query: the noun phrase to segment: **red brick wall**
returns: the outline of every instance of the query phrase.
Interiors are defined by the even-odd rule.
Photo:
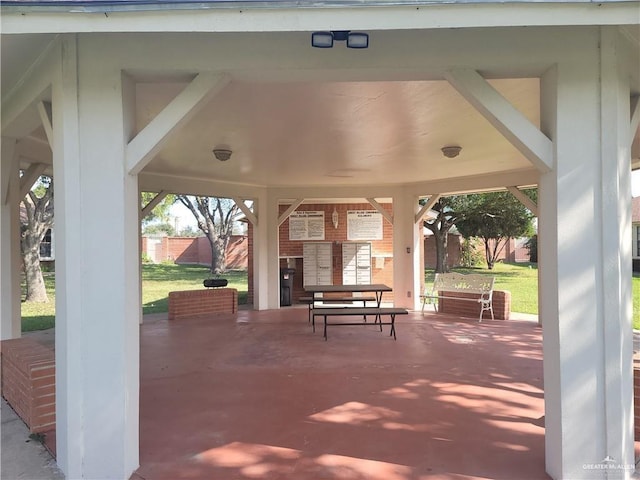
[[[165,246],[166,255],[164,259],[172,260],[177,264],[191,264],[204,263],[200,261],[200,244],[199,246],[200,237],[196,238],[182,237],[165,237],[162,239]]]
[[[347,241],[346,211],[351,210],[375,210],[369,203],[353,203],[351,204],[304,204],[299,207],[297,211],[318,211],[323,210],[325,214],[325,241],[335,242],[332,247],[333,265],[333,284],[342,284],[342,243]],[[383,283],[393,287],[393,226],[383,218],[383,240],[371,241],[372,247],[372,283]],[[294,288],[292,294],[292,303],[297,303],[299,298],[305,295],[303,287],[303,267],[302,262],[304,241],[289,241],[289,221],[288,219],[280,226],[279,235],[280,240],[279,251],[280,256],[296,256],[296,272],[294,276]],[[249,223],[248,234],[248,303],[252,305],[254,300],[253,283],[254,274],[253,267],[253,226]],[[334,228],[331,220],[334,206],[339,215],[338,229]],[[375,256],[385,256],[383,268],[376,268]],[[385,293],[382,301],[393,302],[393,293]],[[287,267],[287,259],[280,259],[280,268]],[[388,204],[383,207],[392,214],[392,205]],[[281,205],[279,214],[283,213],[289,207]]]
[[[250,222],[248,222],[248,226],[247,233],[248,231],[247,248],[248,252],[247,259],[248,287],[247,300],[247,304],[252,305],[254,304],[254,292],[253,288],[254,284],[253,252],[254,244],[254,233],[253,224]]]
[[[439,312],[467,317],[479,318],[480,312],[480,303],[465,300],[443,299],[439,299]],[[511,293],[508,291],[499,291],[497,290],[493,292],[493,310],[495,319],[507,320],[510,318],[511,302]],[[456,293],[456,296],[467,298],[478,298],[480,295],[467,293]],[[482,319],[491,319],[490,312],[485,312]]]
[[[342,284],[342,243],[347,241],[347,211],[354,210],[375,210],[369,203],[348,203],[344,204],[303,204],[296,211],[325,211],[325,242],[332,242],[333,283],[337,285]],[[366,241],[372,245],[372,283],[383,283],[393,287],[393,226],[383,218],[383,240]],[[299,298],[305,295],[303,287],[303,266],[302,261],[304,241],[289,241],[289,221],[287,218],[282,224],[279,231],[280,245],[280,256],[296,256],[296,272],[294,278],[294,287],[292,295],[292,303],[297,303]],[[338,212],[339,220],[337,230],[332,223],[332,215],[334,208]],[[376,268],[376,256],[384,256],[383,268]],[[383,302],[393,302],[393,293],[384,293]],[[392,204],[382,205],[388,212],[392,214]],[[286,259],[280,259],[280,267],[287,267]],[[289,207],[284,205],[280,207],[280,215]]]
[[[211,250],[210,245],[206,237],[162,237],[161,241],[156,250],[155,261],[159,262],[168,261],[173,261],[177,264],[190,264],[211,265]],[[248,264],[248,244],[247,237],[243,235],[234,235],[230,240],[226,253],[227,268],[241,270],[246,269]],[[148,252],[148,242],[146,237],[142,237],[141,252]]]
[[[185,291],[174,291],[169,293],[169,308],[168,319],[171,320],[215,313],[237,313],[238,297],[236,289],[228,288],[212,288],[210,289],[205,289]]]
[[[55,429],[55,358],[54,351],[28,338],[21,338],[1,341],[2,371],[2,395],[27,425],[31,433],[38,433]]]

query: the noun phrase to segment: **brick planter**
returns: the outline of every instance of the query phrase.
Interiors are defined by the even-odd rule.
[[[2,395],[28,427],[31,433],[39,433],[55,429],[55,355],[53,350],[29,338],[21,338],[1,341],[2,370]]]
[[[473,317],[478,318],[480,314],[480,304],[472,301],[449,299],[439,299],[439,312],[466,317]],[[510,317],[511,299],[511,295],[509,291],[501,291],[497,290],[493,292],[493,309],[495,319],[508,320]],[[456,293],[456,296],[473,299],[480,296],[476,294],[472,294]],[[491,319],[490,312],[485,312],[482,320]]]
[[[237,313],[238,305],[238,297],[236,289],[228,288],[213,288],[206,289],[183,291],[174,291],[169,293],[169,307],[168,320],[174,320],[182,318],[198,316],[215,313],[229,313],[233,314]]]

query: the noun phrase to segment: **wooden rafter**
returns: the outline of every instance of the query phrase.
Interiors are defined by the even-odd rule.
[[[545,135],[479,74],[476,70],[465,68],[448,70],[444,76],[454,88],[480,113],[541,172],[550,172],[554,164],[553,155],[553,142]]]
[[[132,175],[137,175],[160,150],[173,132],[177,130],[202,108],[209,100],[223,89],[229,82],[229,78],[225,75],[207,72],[198,74],[185,89],[172,100],[152,121],[129,142],[126,149],[126,159],[128,172]]]
[[[425,204],[415,216],[415,222],[416,224],[420,222],[428,210],[430,210],[440,198],[442,196],[439,194],[433,194]]]

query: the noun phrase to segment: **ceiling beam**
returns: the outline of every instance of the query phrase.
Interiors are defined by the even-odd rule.
[[[441,197],[441,195],[439,194],[433,194],[425,204],[415,216],[415,222],[416,224],[420,222],[428,210],[430,210]]]
[[[13,175],[18,175],[17,169],[19,165],[16,149],[16,138],[2,137],[0,142],[0,146],[2,159],[1,164],[2,171],[0,177],[0,199],[3,205],[7,205],[10,200],[10,190],[11,188]]]
[[[630,147],[633,142],[635,138],[637,132],[640,126],[640,96],[632,96],[631,99],[631,114],[630,137]]]
[[[304,199],[295,199],[288,209],[281,215],[280,216],[278,220],[278,226],[282,225],[282,224],[297,208],[299,206],[304,202]]]
[[[536,203],[532,199],[516,186],[508,186],[507,189],[517,199],[528,209],[532,212],[534,216],[538,217],[538,207]]]
[[[59,48],[60,43],[57,38],[53,38],[42,50],[32,64],[24,73],[19,81],[13,87],[7,86],[10,90],[7,94],[3,92],[1,110],[2,110],[1,129],[4,136],[11,136],[20,137],[29,134],[33,129],[38,127],[38,116],[33,108],[38,101],[48,96],[52,81],[55,76],[61,56]],[[4,32],[4,10],[2,15]]]
[[[47,165],[42,163],[32,163],[28,168],[23,174],[20,178],[20,200],[22,201],[27,194],[31,189],[40,176],[43,174],[47,167]]]
[[[545,173],[551,171],[554,165],[553,156],[553,142],[547,137],[492,86],[475,70],[466,68],[448,70],[444,76],[455,89],[475,108],[513,145],[541,172]]]
[[[385,210],[383,206],[373,198],[366,198],[366,199],[377,211],[381,213],[388,222],[392,225],[393,225],[393,216],[386,210]]]
[[[126,161],[128,173],[136,176],[153,158],[161,149],[172,134],[187,122],[218,93],[231,81],[227,75],[208,72],[204,72],[197,75],[185,89],[179,94],[142,130],[130,141],[126,148]]]
[[[52,107],[50,102],[39,101],[37,105],[37,109],[45,132],[49,147],[53,150],[53,138],[52,115]]]
[[[165,190],[161,191],[152,199],[141,209],[141,214],[140,218],[143,219],[150,214],[153,209],[169,194]]]
[[[252,211],[244,202],[244,200],[238,197],[232,197],[232,199],[250,222],[252,225],[256,226],[258,222],[258,218]]]

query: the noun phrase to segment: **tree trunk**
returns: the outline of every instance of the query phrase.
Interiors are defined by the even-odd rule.
[[[494,256],[493,256],[491,251],[490,244],[491,239],[484,238],[485,250],[485,256],[488,270],[492,270],[494,266],[495,260]]]
[[[21,229],[21,251],[25,275],[26,287],[26,301],[37,302],[48,302],[48,299],[40,265],[40,245],[46,233],[53,225],[53,203],[54,187],[51,178],[47,182],[46,177],[40,177],[40,185],[28,192],[22,202],[27,219]],[[36,191],[40,191],[41,196],[36,195]]]
[[[229,239],[221,237],[214,238],[210,235],[206,235],[210,245],[212,254],[211,261],[211,273],[216,275],[224,273],[226,270],[226,251]]]
[[[226,272],[226,243],[223,238],[219,237],[212,243],[212,273],[216,274],[220,274]]]
[[[49,301],[47,294],[40,264],[39,251],[39,242],[35,242],[31,239],[25,238],[24,245],[23,256],[26,286],[26,301],[45,303]]]
[[[238,209],[232,201],[215,197],[193,197],[178,195],[177,199],[192,212],[197,221],[198,227],[206,236],[211,248],[211,273],[215,275],[226,272],[226,252],[232,233],[233,223]]]
[[[487,262],[487,266],[489,270],[493,269],[498,257],[504,248],[509,239],[508,237],[503,237],[499,238],[484,238],[485,248],[485,254]],[[491,247],[493,241],[493,249]]]
[[[434,232],[434,237],[436,249],[436,263],[435,272],[440,273],[444,273],[449,271],[448,260],[448,233],[443,234],[438,231]]]

